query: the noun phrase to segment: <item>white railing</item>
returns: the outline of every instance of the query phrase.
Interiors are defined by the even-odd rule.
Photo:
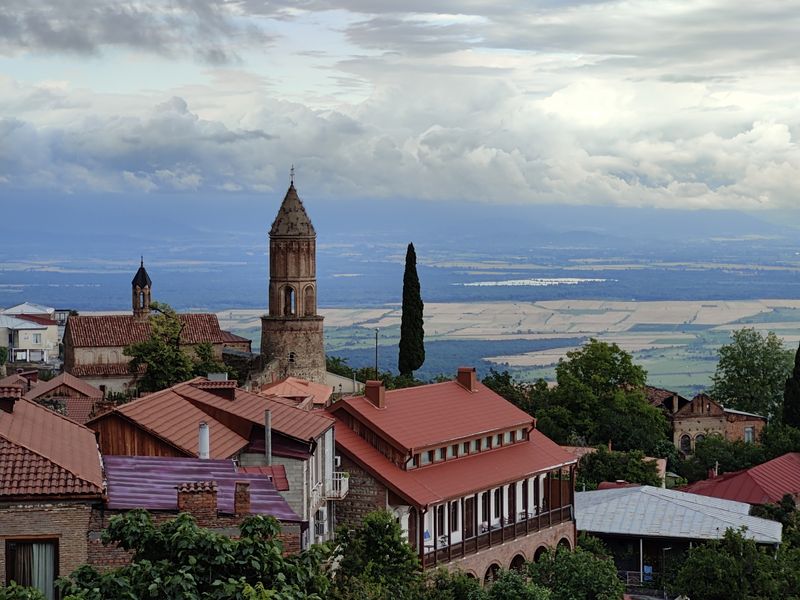
[[[327,488],[326,492],[327,498],[332,500],[343,499],[347,494],[349,490],[349,474],[345,472],[333,472],[332,478],[328,480],[326,488]]]
[[[315,485],[314,485],[310,491],[310,497],[312,510],[315,510],[323,501],[323,487],[322,482],[319,482]]]

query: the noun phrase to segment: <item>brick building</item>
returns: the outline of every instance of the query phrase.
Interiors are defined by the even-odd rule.
[[[53,583],[57,577],[69,573],[88,560],[87,533],[93,509],[100,504],[103,490],[103,477],[100,458],[93,431],[22,396],[23,388],[19,386],[0,387],[0,572],[3,584],[13,580],[21,584],[38,587],[49,600],[55,597]]]
[[[534,419],[477,381],[474,368],[461,368],[455,381],[385,392],[380,382],[367,382],[365,397],[346,397],[327,408],[336,418],[336,447],[341,456],[342,468],[350,473],[350,493],[337,506],[337,524],[357,525],[365,514],[380,508],[394,512],[426,569],[442,565],[463,570],[479,579],[491,579],[499,568],[508,568],[536,558],[545,548],[560,545],[575,547],[575,526],[573,506],[575,458],[536,430]]]
[[[767,418],[759,415],[726,408],[705,394],[699,394],[672,415],[673,442],[685,454],[691,454],[698,442],[710,435],[718,435],[730,441],[742,441],[756,444],[760,435],[767,422]]]

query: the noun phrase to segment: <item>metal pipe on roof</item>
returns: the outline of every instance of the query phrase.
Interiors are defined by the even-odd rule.
[[[266,458],[267,466],[272,466],[272,455],[271,432],[271,409],[265,409],[264,424],[265,422],[265,454]]]
[[[198,455],[200,459],[208,460],[210,457],[210,437],[209,428],[206,422],[201,422],[199,425],[198,450]]]

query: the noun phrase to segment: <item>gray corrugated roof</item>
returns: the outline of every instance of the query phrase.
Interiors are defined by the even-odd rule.
[[[746,536],[760,543],[780,544],[782,527],[780,523],[750,516],[748,504],[648,486],[641,486],[576,493],[576,512],[577,530],[582,531],[642,537],[658,537],[695,539],[720,539],[727,529],[747,528]]]

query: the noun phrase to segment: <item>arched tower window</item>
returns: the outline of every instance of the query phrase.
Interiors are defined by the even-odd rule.
[[[702,434],[698,434],[695,438],[695,446],[699,443],[705,440],[705,435],[701,433]]]
[[[296,316],[296,297],[294,288],[290,286],[286,286],[284,289],[284,316]]]
[[[310,285],[305,288],[304,293],[303,308],[304,306],[304,316],[315,316],[315,295],[313,286]]]
[[[685,434],[680,437],[680,450],[685,454],[691,454],[691,437],[687,434]]]
[[[288,353],[288,360],[289,364],[294,364],[296,361],[296,353],[292,351]]]

